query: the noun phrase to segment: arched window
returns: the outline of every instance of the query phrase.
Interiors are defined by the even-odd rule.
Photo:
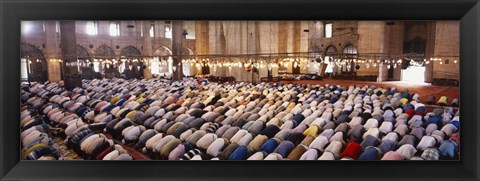
[[[310,74],[318,74],[320,70],[321,54],[321,50],[318,46],[314,46],[310,48],[310,52],[314,52],[314,55],[313,53],[314,58],[308,61],[308,70]]]
[[[123,56],[131,58],[137,57],[142,54],[141,53],[136,47],[130,46],[128,46],[124,48],[121,52],[121,56]]]
[[[121,54],[122,59],[132,59],[134,60],[126,61],[122,60],[123,71],[121,71],[122,75],[124,72],[127,79],[135,78],[139,79],[143,77],[143,71],[144,67],[143,66],[143,62],[139,61],[141,56],[141,52],[136,48],[132,46],[127,46],[122,50],[120,56]],[[138,61],[133,61],[136,60]]]
[[[346,46],[343,50],[343,54],[349,56],[356,56],[357,54],[357,49],[352,45],[350,44]]]
[[[172,63],[170,63],[169,65],[168,60],[171,59],[172,51],[168,48],[164,46],[162,46],[154,52],[154,56],[158,56],[152,63],[150,69],[151,67],[151,73],[154,74],[162,76],[166,76],[167,73],[170,73],[169,70],[173,70],[171,66],[172,66]]]
[[[95,51],[95,56],[96,58],[105,59],[113,59],[115,58],[115,54],[113,50],[109,47],[105,45],[100,45]],[[95,69],[99,70],[95,72],[97,72],[101,71],[100,66],[101,68],[101,62],[98,62],[97,60],[96,66],[97,64],[97,68]],[[95,62],[94,64],[94,70],[95,68]]]
[[[353,59],[357,58],[357,54],[358,54],[357,50],[352,44],[348,44],[348,45],[344,47],[343,52],[343,56],[348,59]],[[355,67],[356,65],[355,61],[350,63],[345,63],[345,65],[342,65],[342,71],[347,72],[356,71]]]
[[[84,60],[89,59],[90,57],[90,55],[87,50],[83,47],[79,45],[77,45],[77,59]]]
[[[87,50],[83,47],[79,45],[77,45],[77,62],[79,66],[77,66],[79,72],[83,72],[83,70],[86,66],[87,68],[87,60],[91,59],[90,58],[90,55]]]
[[[21,62],[22,78],[24,81],[35,82],[44,82],[48,80],[47,65],[46,59],[45,59],[44,55],[40,49],[35,46],[30,44],[22,43],[20,48],[21,50]]]
[[[329,46],[328,46],[325,52],[326,52],[325,56],[324,61],[327,65],[325,72],[326,73],[332,73],[335,71],[333,70],[335,65],[334,58],[335,53],[336,55],[337,50],[335,46],[331,45]]]

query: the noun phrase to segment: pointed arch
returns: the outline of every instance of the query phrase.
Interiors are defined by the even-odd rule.
[[[329,45],[325,50],[325,54],[328,55],[332,56],[333,55],[334,55],[338,52],[336,47],[333,45]]]
[[[325,68],[325,73],[329,74],[331,75],[335,73],[335,69],[334,71],[335,65],[335,61],[334,63],[335,56],[337,53],[337,48],[333,45],[329,45],[325,50],[325,55],[324,62],[327,63],[326,70]]]
[[[26,43],[22,43],[21,46],[21,57],[24,58],[34,58],[38,59],[45,60],[44,54],[37,46],[30,44]]]
[[[165,46],[161,46],[161,47],[156,50],[155,49],[154,55],[157,56],[168,56],[172,55],[172,51],[167,47]]]
[[[124,74],[127,79],[131,79],[134,78],[139,79],[143,77],[143,72],[145,68],[145,65],[140,61],[127,61],[127,63],[123,62],[121,66]],[[128,46],[124,48],[123,48],[120,54],[121,58],[139,58],[141,57],[141,53],[136,47],[132,46]]]
[[[171,57],[172,56],[172,52],[169,48],[165,46],[161,46],[161,47],[156,50],[155,49],[154,56],[160,56],[154,59],[154,60],[150,66],[150,70],[153,75],[158,76],[166,76],[164,75],[170,71],[168,70],[172,70],[172,65],[173,67],[172,61],[173,61]]]
[[[356,55],[358,54],[357,49],[354,45],[350,44],[346,45],[343,49],[343,51],[342,51],[344,55]]]
[[[21,52],[20,51],[21,54],[22,78],[26,78],[28,82],[44,82],[48,80],[48,68],[46,59],[43,52],[36,46],[31,44],[23,43],[22,43],[20,48]],[[26,77],[23,76],[26,75]]]
[[[77,45],[77,59],[83,60],[90,59],[90,54],[87,50],[87,49],[81,46],[82,45]]]
[[[122,50],[120,54],[121,56],[130,57],[137,57],[141,55],[141,53],[136,47],[132,46],[128,46],[123,49]]]
[[[184,47],[183,51],[183,55],[195,55],[194,51],[191,49],[187,47]]]

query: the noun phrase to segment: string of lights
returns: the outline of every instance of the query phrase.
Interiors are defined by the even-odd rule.
[[[269,53],[247,54],[226,54],[192,55],[182,55],[182,61],[177,65],[186,64],[199,68],[207,66],[215,68],[218,67],[242,67],[246,69],[250,69],[254,67],[259,68],[267,68],[270,70],[273,68],[293,66],[296,67],[306,68],[310,62],[316,65],[324,63],[330,64],[333,66],[346,66],[350,69],[351,64],[363,64],[366,69],[371,67],[375,68],[380,65],[385,65],[389,68],[396,68],[406,62],[411,66],[424,66],[434,62],[441,64],[445,64],[451,60],[456,65],[459,61],[459,56],[449,55],[439,55],[427,58],[422,54],[392,54],[374,53],[352,54],[317,52],[290,52],[286,53]],[[172,60],[179,57],[170,55],[156,56],[149,56],[139,55],[137,56],[120,57],[120,59],[113,58],[99,57],[80,58],[73,62],[65,62],[67,67],[88,67],[98,63],[102,69],[105,67],[109,68],[111,67],[121,69],[126,68],[125,62],[132,70],[132,64],[139,63],[141,64],[136,66],[144,65],[148,67],[155,62],[157,66],[166,66],[174,61]],[[30,63],[39,63],[43,60],[36,57],[24,57]],[[53,58],[48,62],[61,63],[64,61],[59,58]],[[173,71],[176,71],[177,66],[173,66]]]

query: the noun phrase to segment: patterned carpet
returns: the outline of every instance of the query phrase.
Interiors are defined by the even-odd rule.
[[[64,161],[65,160],[85,160],[79,156],[78,155],[78,154],[74,152],[74,150],[67,148],[67,147],[64,142],[64,139],[57,137],[55,137],[55,143],[57,143],[59,147],[59,149],[62,153]]]

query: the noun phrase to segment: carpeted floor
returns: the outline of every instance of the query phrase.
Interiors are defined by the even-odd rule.
[[[123,118],[132,118],[131,124],[135,126],[124,133],[123,131],[127,125],[125,127],[122,127],[124,124],[129,122],[120,121],[121,123],[115,122],[115,124],[110,125],[109,129],[113,130],[105,134],[108,140],[113,140],[113,142],[108,143],[111,146],[113,144],[121,146],[114,147],[114,149],[120,152],[119,150],[123,151],[122,154],[117,157],[120,157],[120,160],[150,160],[150,159],[159,159],[154,157],[151,158],[143,153],[142,151],[134,149],[133,147],[123,144],[122,141],[116,140],[110,134],[122,134],[124,137],[125,134],[133,140],[135,136],[137,137],[142,133],[141,128],[142,126],[146,126],[146,128],[163,133],[162,134],[167,134],[170,136],[169,139],[173,140],[168,141],[167,137],[165,137],[167,141],[162,142],[163,145],[172,142],[169,146],[178,144],[186,140],[189,140],[188,145],[195,145],[199,149],[191,150],[188,152],[181,152],[181,148],[178,157],[172,158],[174,160],[180,158],[179,156],[182,156],[182,159],[193,160],[209,160],[210,159],[244,160],[252,156],[255,156],[254,159],[265,159],[266,161],[271,159],[283,160],[283,159],[292,159],[297,160],[307,153],[305,149],[306,147],[298,146],[296,148],[295,145],[302,143],[308,145],[311,147],[313,143],[311,141],[315,141],[311,139],[306,139],[306,136],[316,139],[318,135],[319,126],[321,123],[321,118],[319,123],[316,123],[313,119],[318,118],[320,115],[317,115],[305,118],[307,116],[313,113],[312,109],[310,113],[307,111],[308,108],[294,107],[296,103],[292,104],[289,104],[290,108],[287,108],[292,111],[281,112],[285,114],[291,112],[290,118],[281,118],[286,122],[277,121],[278,123],[274,122],[273,119],[266,123],[268,126],[264,125],[267,121],[258,120],[261,119],[260,114],[252,110],[256,104],[253,100],[248,103],[243,100],[234,106],[231,106],[236,108],[240,106],[240,104],[243,106],[247,105],[247,108],[242,108],[242,112],[236,116],[244,116],[245,118],[241,118],[239,121],[233,119],[227,120],[225,116],[219,120],[212,117],[220,115],[219,110],[202,111],[202,108],[201,102],[208,101],[208,99],[210,97],[208,93],[211,88],[203,89],[203,85],[201,87],[198,85],[198,81],[193,80],[186,83],[185,85],[193,84],[195,87],[200,87],[202,90],[197,94],[177,93],[178,89],[170,89],[174,91],[167,92],[159,92],[159,95],[145,90],[149,90],[148,87],[144,89],[141,89],[134,84],[134,87],[138,89],[128,90],[133,93],[127,94],[128,96],[140,94],[142,92],[148,93],[146,97],[141,96],[139,99],[121,98],[125,96],[119,97],[124,94],[120,94],[118,96],[119,99],[113,103],[115,103],[121,99],[129,99],[130,101],[128,104],[120,103],[116,111],[120,111],[120,108],[123,107],[121,113],[110,113],[116,117],[123,119]],[[360,155],[360,152],[356,152],[354,155],[349,157],[348,154],[352,151],[352,147],[356,146],[356,148],[362,147],[363,150],[366,146],[362,146],[364,144],[378,145],[379,143],[371,143],[365,138],[362,139],[360,135],[363,135],[363,138],[368,133],[373,140],[382,140],[382,143],[385,138],[387,141],[391,139],[402,142],[404,139],[398,139],[391,136],[396,134],[390,134],[392,132],[392,129],[388,131],[388,125],[386,126],[383,123],[381,127],[383,128],[378,128],[378,121],[376,126],[375,123],[376,120],[381,120],[379,118],[374,118],[375,119],[365,118],[365,120],[368,120],[367,123],[360,123],[358,122],[355,124],[357,128],[360,128],[357,136],[351,137],[344,141],[343,131],[340,129],[337,131],[336,124],[354,124],[354,121],[351,123],[350,120],[344,120],[349,118],[341,119],[341,116],[337,118],[331,119],[332,114],[328,117],[328,114],[322,115],[322,118],[331,121],[321,126],[324,130],[331,130],[331,133],[325,132],[325,135],[321,135],[325,137],[324,140],[327,140],[328,147],[324,149],[329,151],[325,152],[319,157],[318,153],[314,151],[307,152],[314,154],[311,159],[315,159],[323,160],[323,159],[334,159],[337,160],[343,157],[358,159],[356,157]],[[458,126],[448,123],[449,125],[446,125],[447,123],[442,123],[441,132],[439,128],[431,128],[430,124],[439,124],[439,123],[434,123],[435,120],[428,119],[428,121],[433,121],[428,125],[428,127],[423,124],[421,115],[424,115],[426,112],[432,112],[434,108],[443,106],[427,105],[421,113],[420,118],[408,123],[411,128],[404,126],[405,130],[394,130],[396,133],[398,131],[404,134],[409,132],[416,137],[410,137],[410,138],[418,138],[417,142],[421,139],[421,143],[418,143],[417,149],[421,150],[418,152],[415,149],[416,142],[412,142],[411,146],[409,147],[404,144],[395,151],[390,150],[388,153],[401,152],[397,154],[403,153],[405,149],[413,148],[415,151],[413,154],[405,154],[400,156],[408,155],[404,157],[398,158],[398,159],[410,159],[412,156],[416,156],[415,158],[438,160],[439,158],[428,158],[423,154],[423,151],[427,151],[422,148],[428,146],[425,140],[429,139],[434,141],[438,138],[442,140],[445,138],[455,140],[457,138],[453,134],[455,132],[456,135]],[[284,81],[285,83],[293,83],[298,84],[317,84],[318,85],[330,84],[330,85],[351,86],[356,84],[357,86],[371,86],[371,85],[377,86],[377,87],[389,88],[389,87],[396,87],[399,92],[408,89],[410,94],[417,93],[420,95],[420,102],[424,102],[428,96],[434,95],[438,100],[441,96],[448,96],[449,98],[448,102],[451,102],[452,99],[459,98],[459,87],[441,87],[441,86],[433,86],[429,84],[398,82],[363,82],[363,81],[349,81],[349,80],[329,80],[316,81],[316,80]],[[51,110],[45,113],[45,109],[49,107],[42,108],[41,111],[50,117],[46,118],[57,123],[61,122],[62,123],[67,121],[67,118],[76,122],[67,125],[71,125],[78,127],[76,117],[57,118],[62,112],[76,112],[76,109],[81,109],[78,105],[76,109],[71,107],[84,103],[79,98],[85,94],[83,91],[85,90],[79,88],[74,93],[68,97],[61,94],[58,91],[62,89],[55,89],[56,92],[52,91],[57,96],[53,99],[47,98],[50,101],[49,104],[57,104],[68,108],[63,108],[67,110],[53,110],[53,105],[50,108]],[[287,137],[278,136],[281,141],[279,145],[274,145],[279,143],[275,140],[272,142],[274,150],[271,150],[266,148],[265,150],[276,151],[267,155],[263,151],[259,151],[260,148],[255,148],[256,150],[253,150],[254,146],[250,146],[250,141],[252,141],[253,135],[252,134],[260,134],[255,136],[255,140],[258,136],[257,143],[259,139],[266,138],[264,141],[270,137],[264,135],[268,135],[277,137],[277,133],[274,136],[273,133],[276,130],[277,132],[281,129],[291,129],[292,133],[288,133],[289,136]],[[106,107],[112,105],[109,102],[114,98],[108,98],[105,100],[96,97],[99,97],[103,95],[98,92],[104,92],[97,88],[102,88],[102,87],[97,87],[99,85],[105,86],[94,81],[89,84],[93,85],[93,90],[97,91],[97,93],[93,92],[92,93],[86,93],[93,98],[85,104],[99,112],[104,112],[103,109],[108,109]],[[58,145],[58,149],[65,160],[81,160],[82,158],[77,155],[73,150],[66,148],[63,139],[55,138],[55,143]],[[95,116],[95,111],[86,112],[87,110],[84,110],[83,113],[79,115],[84,115],[84,119],[90,120],[90,124],[92,121],[99,122],[103,121],[103,118],[98,118],[96,116],[102,116],[99,114]],[[23,99],[29,98],[26,103],[33,108],[37,108],[42,105],[38,103],[43,103],[36,100],[41,100],[40,96],[30,98],[29,94],[25,93],[26,96],[22,97]],[[211,98],[213,99],[216,97],[215,101],[219,101],[220,99],[226,99],[222,101],[230,103],[231,101],[228,101],[233,95],[235,97],[247,95],[245,93],[236,93],[230,95],[224,95],[222,98],[220,94],[215,96],[212,95]],[[155,148],[155,152],[163,154],[160,159],[165,159],[167,154],[170,160],[170,153],[175,147],[170,148],[166,147]],[[200,97],[190,102],[179,102],[175,99],[183,94],[184,98],[186,96]],[[375,115],[379,115],[386,119],[394,119],[392,109],[388,109],[389,107],[383,107],[383,111],[390,111],[391,114],[383,114],[383,112]],[[434,133],[440,133],[447,134],[448,131],[448,136],[436,135],[436,136],[425,137],[425,129],[430,129],[430,131],[438,131]],[[219,149],[219,151],[223,149],[222,152],[208,152],[207,148],[211,148],[211,144],[219,138],[222,142],[217,141],[213,148]],[[165,121],[163,123],[159,118],[158,122],[151,122],[157,118],[152,115],[156,115],[160,109],[161,106],[166,108],[163,109],[164,112],[160,112],[158,113]],[[230,115],[228,118],[232,118],[237,111],[229,107],[227,111],[220,114]],[[71,103],[75,105],[65,105],[69,102],[61,101],[75,96],[75,101],[80,101],[78,103]],[[229,149],[226,148],[218,147],[219,143],[228,144],[222,139],[230,140],[232,142],[236,144],[231,144],[228,141]],[[198,115],[193,113],[186,114],[187,107],[191,109],[197,109],[202,112],[199,112]],[[337,142],[332,142],[330,138],[327,139],[328,133],[331,137],[334,131],[339,140],[333,140]],[[82,148],[86,153],[93,153],[90,146],[83,146]],[[89,131],[94,132],[93,130],[109,130],[104,127],[93,127],[87,129],[92,129]],[[450,111],[452,113],[446,113],[450,115],[450,117],[445,117],[449,122],[454,113],[458,111],[455,109]],[[390,158],[387,154],[388,148],[387,151],[383,151],[382,154],[385,154],[382,159],[397,159],[397,158]],[[130,88],[131,83],[128,82],[122,82],[123,85],[117,85],[112,83],[112,85],[116,85],[117,87],[123,87],[128,84]],[[198,132],[199,134],[195,134],[196,138],[189,139],[197,130],[201,130],[205,132]],[[183,134],[189,134],[188,139],[179,140]],[[395,114],[406,115],[408,117],[414,115],[403,113],[402,109],[400,109],[401,112]],[[158,82],[147,82],[147,85],[150,83],[150,86],[157,86]],[[378,132],[380,129],[386,130],[385,134],[378,135]],[[167,84],[163,85],[166,90],[161,90],[161,91],[169,90],[171,87],[167,87],[172,84]],[[38,94],[43,95],[43,93],[38,93],[39,91],[32,91],[33,95],[38,96]],[[258,145],[259,146],[262,145],[261,150],[263,150],[263,147],[266,144],[267,146],[272,146],[268,144],[266,142]],[[28,120],[27,114],[32,113],[23,111],[22,113],[26,118]],[[457,143],[452,141],[446,143],[444,146],[452,143],[454,147]],[[455,153],[453,156],[449,155],[448,158],[457,158],[458,155],[454,155],[459,153]],[[155,105],[159,110],[155,110],[156,109],[148,106],[149,104]],[[155,99],[164,100],[165,103],[155,102]],[[164,98],[152,96],[167,94]],[[181,121],[177,122],[177,116],[187,116],[179,119]],[[279,99],[285,99],[289,102],[290,98],[287,98],[288,95]],[[271,106],[267,108],[271,109],[272,117],[275,115]],[[295,87],[295,85],[282,86],[282,88],[290,89],[286,87],[292,86]],[[187,132],[189,128],[194,128],[195,131]],[[190,123],[197,119],[199,124]],[[301,98],[310,97],[310,95],[302,95]],[[243,113],[243,109],[250,110],[247,113]],[[346,143],[349,143],[344,151],[342,151]],[[171,121],[167,123],[167,119],[170,118],[175,121]],[[152,101],[147,104],[140,105],[147,101]],[[303,86],[297,86],[298,89],[303,89]],[[35,128],[35,129],[43,130],[43,127]],[[238,127],[245,131],[239,132],[240,129],[234,127]],[[319,146],[319,148],[324,148],[327,145]],[[372,115],[373,114],[365,112],[367,115],[364,116]],[[217,133],[217,131],[223,130],[223,133]],[[79,132],[78,135],[89,132]],[[136,84],[145,85],[138,81]],[[104,116],[107,116],[109,110],[113,108],[111,107]],[[151,121],[147,121],[149,118],[154,117]],[[182,110],[180,104],[185,105]],[[182,121],[187,120],[189,118],[190,122],[185,122]],[[220,134],[224,137],[220,138],[217,136]],[[374,155],[377,158],[373,158],[377,160],[381,158]],[[420,131],[420,136],[417,136],[417,132]],[[51,88],[45,88],[46,90],[53,90]],[[227,130],[233,130],[228,132],[230,134],[226,134]],[[385,146],[379,145],[378,147],[384,148]],[[266,108],[263,109],[266,113],[268,113]],[[104,88],[105,90],[110,90],[111,88]],[[220,109],[222,105],[218,105],[215,103]],[[145,106],[148,106],[145,110],[142,110]],[[361,132],[361,130],[366,131],[365,134]],[[179,87],[178,85],[174,85],[172,87]],[[99,137],[99,140],[102,141],[103,138]],[[338,157],[340,153],[344,156]],[[178,100],[184,101],[184,99],[182,98]],[[346,121],[350,123],[345,123],[341,121]],[[248,123],[252,123],[246,127],[245,127]],[[353,135],[358,133],[348,133]],[[406,142],[408,137],[404,137]],[[295,147],[295,152],[291,150]],[[253,105],[247,105],[247,104],[254,103]],[[458,117],[454,118],[457,119],[457,124],[458,124]],[[28,90],[37,90],[32,88]],[[380,105],[376,105],[377,107],[382,107]],[[406,118],[400,118],[406,121]],[[299,126],[295,126],[295,124],[300,124]],[[175,133],[177,136],[171,136]],[[207,150],[207,153],[201,152]],[[258,152],[252,155],[254,151]],[[220,86],[220,85],[212,85],[212,86]],[[126,91],[131,88],[124,89]],[[171,106],[179,106],[177,108]],[[345,108],[340,108],[338,110],[341,110]],[[158,139],[156,143],[160,143]],[[149,148],[152,152],[153,148]],[[276,98],[274,97],[271,98],[272,100]],[[257,112],[262,109],[257,109]],[[93,114],[89,115],[90,112],[92,112]],[[318,129],[315,131],[315,126]],[[406,125],[406,123],[399,123]],[[202,122],[205,120],[207,123]],[[395,145],[394,140],[392,143]],[[239,86],[245,86],[241,84]],[[57,85],[51,85],[51,86],[57,86]],[[185,106],[190,103],[189,106]],[[181,130],[177,133],[177,130]],[[118,135],[114,136],[118,138]],[[361,138],[358,141],[357,138]],[[144,149],[147,149],[146,145]],[[241,134],[246,133],[242,136]],[[276,95],[272,93],[271,95]],[[96,107],[101,107],[101,109]],[[368,127],[368,132],[366,128]],[[450,133],[449,128],[451,128]],[[423,128],[423,133],[421,132]],[[237,134],[241,136],[236,136]],[[117,119],[118,122],[120,119]],[[418,124],[416,127],[415,124]],[[253,127],[254,124],[256,127]],[[335,128],[335,131],[332,130]],[[90,142],[93,142],[91,139]],[[236,146],[239,146],[237,149]],[[37,124],[37,123],[33,122],[34,123]],[[98,144],[99,145],[102,146],[102,145]]]
[[[67,148],[67,147],[64,142],[65,140],[59,137],[55,137],[55,143],[57,143],[62,154],[64,160],[85,160],[81,157],[72,149]]]
[[[419,93],[421,101],[425,101],[430,95],[434,95],[437,100],[442,96],[446,96],[450,99],[447,101],[450,101],[457,97],[460,101],[460,87],[450,87],[436,86],[425,83],[417,83],[397,81],[377,82],[358,81],[348,80],[339,80],[326,79],[322,80],[309,80],[287,81],[282,81],[286,83],[309,84],[318,84],[323,85],[327,84],[347,86],[354,85],[372,85],[384,87],[395,87],[399,90],[408,89],[412,93]]]

